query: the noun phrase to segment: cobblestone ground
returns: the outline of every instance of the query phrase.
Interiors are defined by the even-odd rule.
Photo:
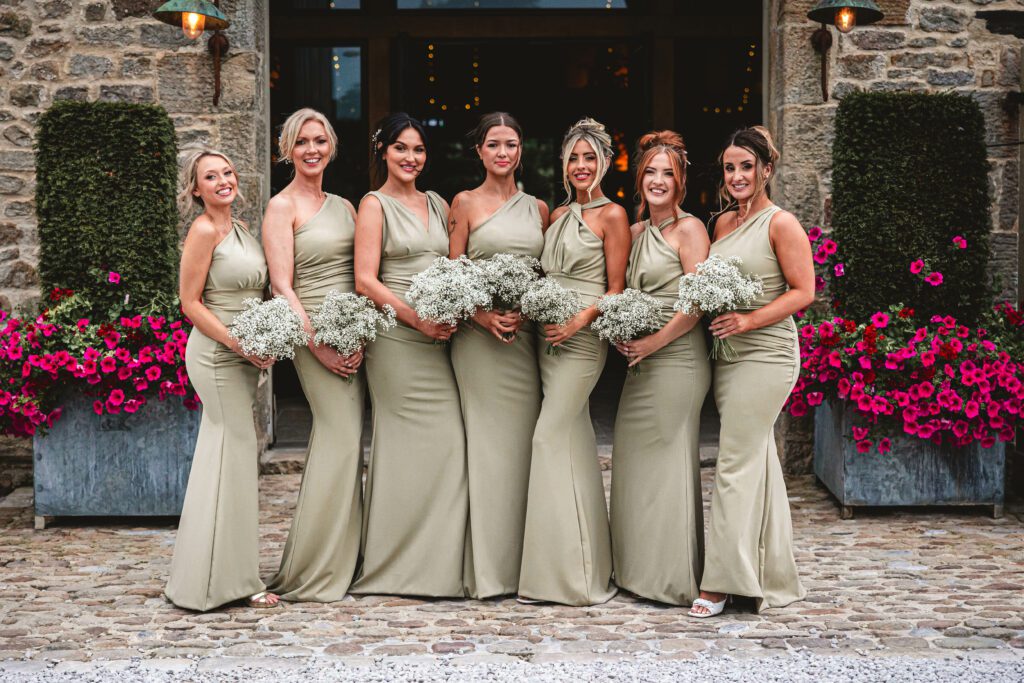
[[[161,597],[175,535],[169,522],[62,519],[45,531],[33,531],[29,491],[22,488],[0,503],[3,544],[0,553],[0,674],[41,669],[44,662],[59,662],[68,670],[105,660],[142,660],[166,668],[227,661],[297,666],[314,654],[324,662],[457,661],[465,664],[587,662],[614,660],[743,659],[811,656],[948,658],[1007,663],[1007,671],[1024,672],[1024,510],[1012,507],[1003,519],[992,519],[983,509],[871,510],[844,521],[829,494],[809,476],[790,480],[797,560],[809,597],[802,603],[756,616],[746,604],[730,608],[722,618],[700,621],[687,618],[683,611],[623,595],[593,609],[519,604],[513,600],[466,601],[363,597],[328,605],[301,603],[263,612],[236,606],[204,615],[177,609]],[[282,549],[299,483],[299,475],[274,475],[261,477],[262,573],[272,574]],[[705,500],[709,499],[711,471],[704,469]]]

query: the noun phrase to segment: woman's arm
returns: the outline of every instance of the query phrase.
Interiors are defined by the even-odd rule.
[[[368,194],[361,202],[357,214],[355,241],[355,286],[358,293],[368,297],[379,307],[390,305],[395,310],[398,320],[432,338],[440,340],[449,339],[455,326],[443,325],[420,319],[411,306],[388,289],[379,278],[380,257],[383,239],[383,209],[378,198]]]
[[[454,197],[449,214],[448,226],[449,240],[449,259],[455,259],[462,255],[466,254],[469,235],[469,221],[464,208],[468,201],[467,192],[461,192]]]
[[[192,223],[185,240],[180,263],[179,296],[183,311],[195,327],[204,335],[222,344],[261,369],[271,366],[273,361],[245,354],[241,349],[239,342],[229,336],[227,327],[206,307],[202,300],[202,296],[212,260],[213,252],[219,242],[220,238],[214,225],[205,216],[201,216]]]
[[[814,299],[814,270],[810,245],[805,232],[795,217],[788,212],[780,211],[772,217],[769,229],[769,239],[789,288],[786,292],[761,308],[746,313],[732,312],[717,317],[711,324],[710,329],[716,337],[722,338],[760,328],[776,323],[810,305]]]

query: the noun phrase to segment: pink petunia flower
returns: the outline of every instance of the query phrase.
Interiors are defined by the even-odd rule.
[[[891,452],[891,442],[889,438],[885,437],[880,440],[878,445],[878,449],[879,453],[883,454]]]
[[[960,235],[955,235],[952,240],[953,244],[960,249],[966,249],[968,245],[966,239]]]
[[[815,242],[822,236],[823,232],[821,228],[817,226],[811,227],[808,232],[808,237],[811,242]]]
[[[837,263],[834,267],[834,273],[836,277],[841,277],[845,275],[845,263]]]
[[[925,278],[925,282],[932,286],[940,286],[943,282],[943,276],[940,272],[936,271],[928,274]]]
[[[868,440],[857,441],[856,445],[857,451],[862,454],[870,452],[872,446],[872,442]]]
[[[917,274],[923,271],[924,265],[924,260],[918,259],[910,263],[910,273]]]
[[[877,328],[882,328],[886,327],[890,319],[888,314],[881,312],[877,312],[871,316],[871,321],[873,325]]]
[[[822,244],[822,247],[827,254],[831,255],[836,253],[838,249],[838,245],[835,241],[830,239],[826,239]]]
[[[111,270],[108,274],[108,282],[114,284],[119,284],[121,279],[120,273]]]

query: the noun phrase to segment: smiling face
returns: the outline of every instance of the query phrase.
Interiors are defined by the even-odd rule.
[[[321,122],[311,118],[302,124],[291,152],[291,160],[297,173],[308,176],[314,176],[321,175],[330,159],[332,151],[331,146],[331,141],[325,128]]]
[[[652,157],[644,168],[641,183],[641,189],[647,205],[652,209],[659,209],[676,205],[683,199],[679,194],[679,181],[675,166],[671,161],[667,152],[660,152]]]
[[[503,177],[515,171],[519,164],[521,157],[521,141],[515,130],[508,126],[498,125],[490,128],[485,135],[484,142],[476,147],[479,156],[487,173]]]
[[[598,178],[598,155],[590,143],[581,139],[575,143],[570,152],[566,165],[566,172],[569,182],[577,192],[587,192],[595,183]]]
[[[727,148],[722,156],[724,185],[728,193],[739,203],[747,203],[753,200],[763,191],[771,171],[771,165],[764,166],[760,165],[754,153],[747,149],[733,145]]]
[[[414,183],[416,179],[423,169],[427,159],[425,143],[419,133],[414,128],[408,127],[400,133],[395,141],[386,148],[384,156],[387,168],[388,177],[404,183]]]
[[[201,199],[205,207],[217,207],[230,206],[237,196],[238,184],[237,177],[231,165],[222,157],[214,155],[208,155],[199,159],[196,168],[197,174],[196,187],[193,191],[193,195]]]

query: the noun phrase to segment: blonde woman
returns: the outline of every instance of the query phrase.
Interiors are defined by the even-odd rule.
[[[419,318],[405,297],[413,278],[438,258],[449,255],[448,206],[436,193],[419,191],[416,181],[429,162],[425,126],[405,113],[387,116],[371,138],[373,182],[379,189],[366,195],[360,203],[356,232],[356,288],[379,306],[393,306],[400,325],[379,335],[366,351],[366,368],[373,409],[373,436],[364,505],[363,563],[351,592],[462,598],[467,509],[465,441],[458,391],[446,344],[435,343],[451,339],[456,327]]]
[[[727,140],[719,159],[723,174],[720,195],[731,204],[715,223],[711,253],[742,258],[741,271],[761,277],[765,291],[747,310],[725,313],[710,323],[711,334],[730,341],[736,357],[715,360],[713,388],[722,424],[700,596],[688,614],[701,619],[721,613],[729,594],[754,598],[757,611],[787,605],[804,597],[793,554],[791,518],[785,484],[772,428],[799,375],[799,347],[793,314],[812,303],[815,289],[812,257],[806,234],[796,217],[773,204],[767,191],[779,155],[767,130],[759,126],[738,131]]]
[[[465,583],[468,596],[482,598],[515,593],[518,587],[531,451],[531,438],[540,408],[540,388],[534,326],[515,311],[478,310],[471,324],[463,325],[451,343],[452,362],[458,382],[466,433],[470,514],[466,548]],[[539,258],[544,242],[543,232],[548,218],[548,205],[517,188],[515,176],[522,154],[522,130],[516,119],[503,111],[484,115],[470,135],[487,176],[479,187],[458,193],[453,201],[450,216],[450,258],[465,254],[476,261],[500,254],[515,254]]]
[[[689,605],[697,596],[703,561],[703,511],[700,481],[699,434],[701,408],[711,380],[706,345],[698,317],[674,312],[680,277],[707,258],[710,242],[703,222],[679,208],[686,193],[686,151],[682,136],[670,130],[645,134],[638,142],[636,188],[640,201],[640,215],[648,218],[632,226],[633,241],[627,273],[627,285],[655,297],[660,302],[662,327],[654,333],[618,346],[632,367],[643,361],[641,373],[627,375],[615,419],[611,497],[611,521],[615,584],[639,596],[675,605]]]
[[[307,347],[297,349],[294,364],[312,413],[312,428],[294,517],[279,569],[268,585],[286,600],[328,602],[342,600],[353,577],[358,559],[361,522],[362,430],[365,382],[358,370],[362,360],[361,352],[345,358],[329,347],[315,344],[309,318],[330,291],[354,292],[355,210],[349,201],[322,190],[324,171],[337,154],[338,138],[324,114],[309,108],[296,111],[284,122],[279,139],[279,158],[294,168],[293,180],[269,202],[264,218],[262,234],[273,294],[285,297],[302,319],[311,339]]]
[[[240,221],[232,217],[232,203],[239,197],[237,173],[227,155],[211,150],[194,151],[185,161],[180,180],[179,207],[184,215],[194,203],[203,211],[192,223],[184,243],[180,269],[180,299],[184,313],[194,324],[186,348],[186,365],[190,379],[203,403],[202,419],[176,539],[166,596],[176,605],[201,612],[247,597],[252,607],[274,607],[279,597],[266,591],[258,571],[258,480],[257,443],[253,412],[259,370],[269,367],[273,361],[245,354],[226,329],[248,297],[262,298],[267,282],[267,268],[259,242]]]
[[[546,232],[541,262],[545,275],[578,292],[587,306],[564,325],[548,325],[541,331],[544,341],[559,348],[559,355],[539,353],[543,400],[533,438],[527,513],[519,590],[521,601],[547,601],[577,606],[600,604],[613,597],[617,589],[611,584],[612,562],[608,515],[593,426],[589,414],[589,397],[603,369],[608,347],[589,327],[599,314],[595,303],[602,295],[623,291],[630,246],[629,223],[624,209],[604,196],[600,184],[612,159],[611,139],[603,125],[587,117],[570,128],[563,139],[562,154],[563,183],[568,195],[567,204],[556,208]]]

